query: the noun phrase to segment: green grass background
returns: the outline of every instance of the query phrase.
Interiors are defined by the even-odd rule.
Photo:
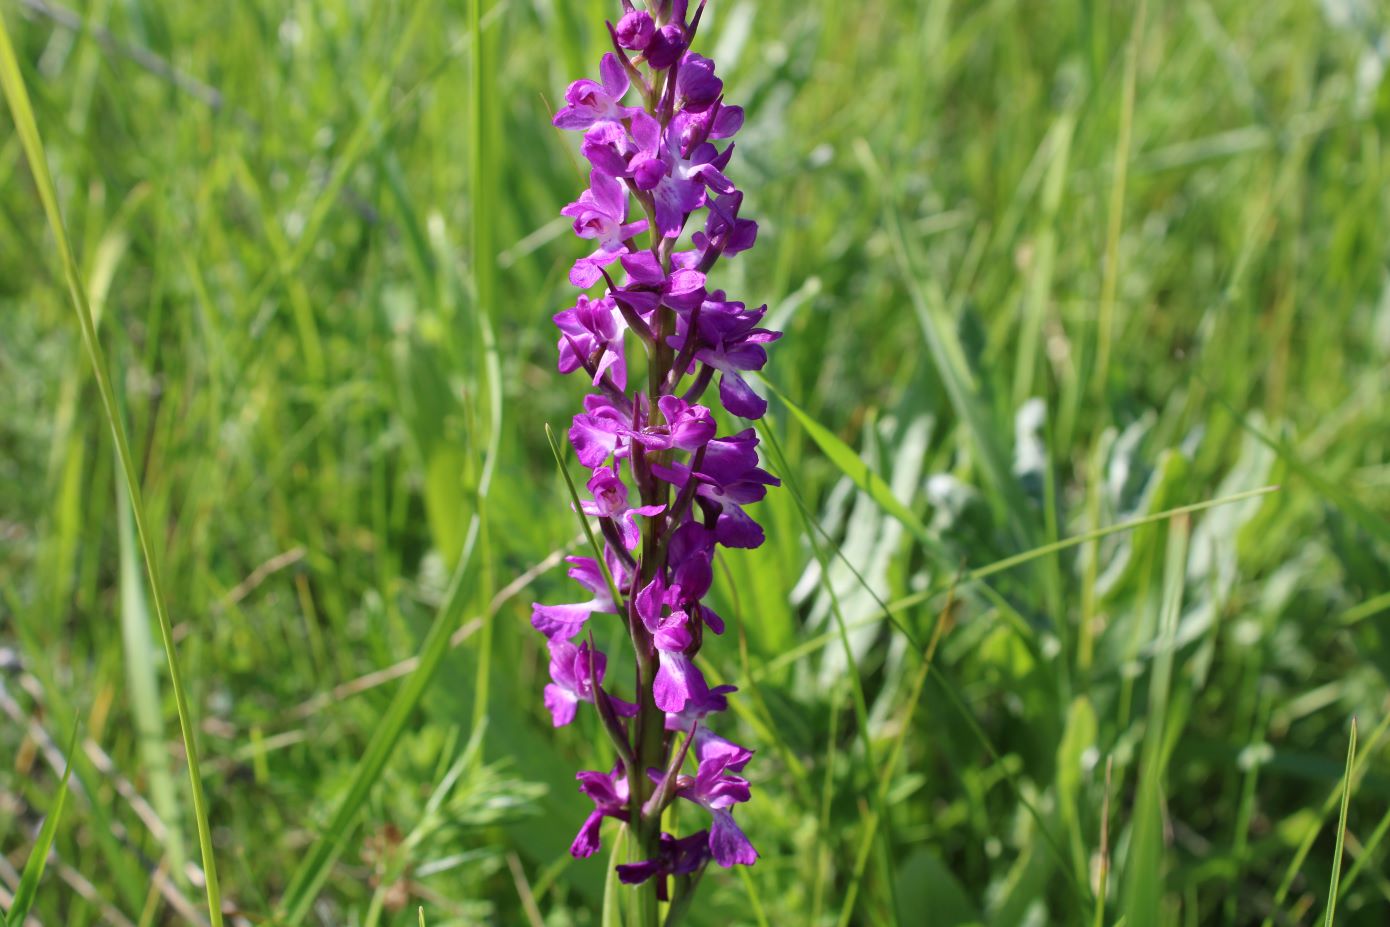
[[[779,395],[761,429],[768,466],[787,483],[757,508],[769,543],[725,557],[713,598],[736,630],[705,649],[710,674],[742,688],[726,732],[755,747],[754,800],[739,816],[764,857],[750,872],[708,874],[694,925],[1386,924],[1390,914],[1386,675],[1390,657],[1390,12],[1372,0],[1054,0],[714,0],[700,42],[749,116],[731,171],[761,227],[759,247],[718,270],[718,282],[787,329],[765,374]],[[156,610],[166,604],[207,796],[207,817],[227,923],[418,924],[573,925],[600,924],[605,860],[572,861],[565,851],[585,808],[571,774],[611,763],[594,718],[553,733],[538,696],[547,671],[528,605],[574,594],[554,560],[579,538],[543,429],[566,424],[583,386],[554,374],[550,315],[572,300],[564,270],[581,250],[556,212],[584,183],[575,143],[548,124],[567,81],[594,72],[616,4],[554,0],[237,3],[3,0],[0,12],[15,49],[128,442],[161,586],[153,599],[122,470],[12,109],[0,111],[0,910],[8,908],[71,755],[75,769],[31,916],[44,925],[207,923],[204,862]],[[1127,521],[1232,495],[1236,501],[1062,546]]]

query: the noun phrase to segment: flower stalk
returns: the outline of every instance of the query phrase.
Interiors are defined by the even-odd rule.
[[[767,306],[751,310],[708,284],[716,264],[754,245],[758,226],[738,215],[744,196],[723,173],[735,149],[730,140],[743,124],[742,108],[726,104],[713,62],[690,50],[706,4],[689,16],[685,0],[652,1],[643,8],[625,0],[618,23],[606,23],[614,47],[599,63],[600,80],[575,80],[553,122],[559,128],[583,132],[580,150],[591,166],[588,188],[562,210],[580,238],[595,241],[597,249],[573,263],[568,279],[581,291],[574,305],[556,315],[560,373],[583,372],[594,388],[568,432],[578,459],[590,472],[587,499],[575,496],[582,514],[599,522],[593,558],[571,556],[569,573],[593,598],[566,605],[533,604],[532,625],[547,638],[552,676],[544,697],[556,727],[571,723],[583,702],[593,704],[618,756],[611,772],[579,772],[580,789],[595,804],[570,849],[579,858],[598,851],[605,817],[625,823],[633,852],[617,869],[620,881],[633,886],[634,922],[649,927],[681,920],[709,862],[725,867],[754,864],[759,855],[732,815],[751,795],[744,771],[753,751],[716,734],[707,719],[726,711],[733,686],[711,686],[694,662],[708,635],[724,633],[726,623],[704,601],[711,588],[716,549],[759,547],[764,532],[745,510],[779,482],[760,467],[752,428],[719,437],[714,410],[698,403],[718,375],[718,400],[729,417],[758,419],[767,407],[743,376],[766,364],[766,346],[781,335],[759,327]],[[619,616],[632,647],[634,698],[630,703],[605,686],[607,660],[585,628],[599,613]],[[709,812],[709,826],[679,839],[661,828],[666,808],[681,798]],[[629,345],[646,367],[641,386],[629,391]],[[643,218],[629,222],[634,202]]]

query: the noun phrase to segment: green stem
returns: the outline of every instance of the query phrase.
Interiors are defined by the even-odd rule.
[[[636,724],[636,768],[628,771],[630,794],[630,815],[634,825],[636,858],[633,862],[654,858],[658,851],[661,828],[661,808],[644,815],[643,806],[655,788],[646,774],[647,769],[665,769],[667,749],[663,712],[654,704],[653,687],[658,661],[651,638],[639,620],[632,620],[629,625],[636,654],[639,712]],[[648,398],[650,415],[655,419],[660,414],[657,403],[667,376],[671,353],[664,343],[674,327],[673,312],[662,307],[658,310],[656,343],[649,352]],[[643,526],[642,556],[638,572],[640,589],[662,571],[665,549],[661,532],[666,516],[658,515],[647,519]],[[637,924],[641,927],[659,927],[659,904],[656,894],[657,880],[653,879],[636,888]],[[669,492],[665,483],[650,479],[642,488],[644,505],[669,504]]]

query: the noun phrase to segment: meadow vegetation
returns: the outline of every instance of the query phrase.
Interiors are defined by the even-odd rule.
[[[692,925],[1381,925],[1390,921],[1390,702],[1390,8],[1373,0],[863,0],[713,0],[702,29],[731,101],[747,108],[737,178],[761,238],[720,280],[787,332],[768,371],[763,463],[786,484],[756,507],[767,545],[723,559],[711,601],[738,631],[704,653],[710,678],[738,684],[736,737],[760,752],[740,822],[763,856],[753,869],[707,874]],[[604,859],[572,861],[566,849],[587,808],[571,772],[612,765],[595,717],[554,732],[540,700],[547,656],[528,622],[531,601],[571,601],[559,559],[582,540],[544,430],[565,427],[583,387],[556,377],[551,317],[572,299],[564,274],[580,250],[556,212],[584,182],[575,142],[549,125],[566,82],[593,71],[618,4],[591,0],[239,3],[17,0],[0,5],[16,67],[5,70],[0,137],[0,911],[19,893],[39,925],[209,923],[206,849],[226,924],[406,924],[597,925],[606,889]],[[27,96],[53,185],[25,157],[38,141],[14,114]],[[74,291],[42,197],[51,192],[64,220]],[[196,745],[204,802],[190,789],[180,715]],[[177,648],[178,699],[163,631]]]

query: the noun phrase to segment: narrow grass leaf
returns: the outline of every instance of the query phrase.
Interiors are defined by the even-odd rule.
[[[171,873],[184,873],[185,851],[180,825],[179,809],[169,753],[166,747],[162,711],[159,697],[157,667],[149,613],[138,561],[139,557],[128,495],[123,487],[117,486],[118,533],[120,568],[120,615],[126,677],[139,752],[153,803],[163,825],[163,844]]]
[[[923,544],[939,549],[940,545],[932,538],[925,525],[909,507],[896,497],[885,480],[872,470],[853,449],[802,409],[773,384],[764,378],[763,382],[806,431],[808,435],[834,465],[888,514],[897,519]]]
[[[1315,822],[1307,830],[1300,845],[1288,864],[1276,892],[1269,912],[1262,922],[1262,927],[1272,927],[1321,831],[1323,823],[1337,805],[1343,793],[1343,784],[1340,780],[1336,787],[1329,793],[1318,813]],[[1387,713],[1377,725],[1368,739],[1368,746],[1353,763],[1351,777],[1353,781],[1363,776],[1368,760],[1377,754],[1383,738],[1390,729],[1390,713]]]
[[[35,843],[25,864],[10,907],[8,918],[22,927],[37,896],[37,889],[45,868],[52,846],[68,792],[68,785],[73,766],[72,758],[78,746],[78,725],[74,722],[73,731],[66,754],[69,758],[51,809],[41,827]]]
[[[1212,392],[1217,401],[1243,429],[1270,448],[1289,469],[1302,478],[1368,532],[1385,542],[1390,542],[1390,522],[1373,510],[1342,487],[1323,476],[1303,461],[1294,448],[1286,442],[1269,436],[1251,422],[1248,416],[1242,413],[1218,394]]]
[[[922,690],[933,663],[935,652],[949,621],[953,602],[948,600],[937,620],[933,634],[912,685],[903,716],[898,725],[898,731],[877,785],[878,806],[885,806],[896,766],[901,756],[905,738],[911,729],[916,709],[921,700]],[[848,927],[853,917],[856,899],[870,853],[874,844],[879,822],[878,811],[869,814],[855,859],[854,869],[838,921],[839,927]]]
[[[1353,775],[1356,753],[1357,727],[1355,717],[1351,722],[1346,766],[1342,786],[1341,803],[1335,849],[1332,864],[1332,872],[1324,919],[1324,927],[1332,927],[1335,917],[1336,904],[1338,896],[1350,799],[1353,788]]]
[[[1152,665],[1147,719],[1129,851],[1125,869],[1125,919],[1133,927],[1156,927],[1160,922],[1165,860],[1162,809],[1167,760],[1167,718],[1172,685],[1174,639],[1181,610],[1191,521],[1184,515],[1175,518],[1170,528],[1166,553],[1156,652]]]
[[[67,235],[27,90],[4,20],[0,17],[0,83],[12,114],[15,130],[23,148],[57,248],[71,302],[79,321],[84,347],[92,367],[106,421],[115,442],[120,468],[127,488],[170,673],[191,786],[194,817],[198,829],[210,922],[215,927],[223,925],[220,889],[200,771],[194,725],[177,655],[162,576],[146,521],[139,476],[122,421],[83,281]]]
[[[630,838],[625,824],[620,824],[620,831],[613,843],[610,851],[605,880],[600,922],[601,927],[623,927],[621,911],[622,899],[620,884],[616,868],[621,861],[623,850]]]

